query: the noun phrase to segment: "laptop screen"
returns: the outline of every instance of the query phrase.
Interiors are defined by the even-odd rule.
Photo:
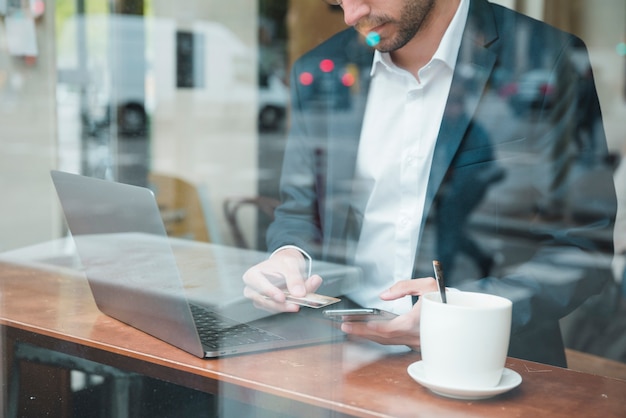
[[[53,171],[52,176],[63,211],[97,306],[104,313],[199,356],[204,353],[193,321],[175,259],[153,194],[149,189],[61,172]]]

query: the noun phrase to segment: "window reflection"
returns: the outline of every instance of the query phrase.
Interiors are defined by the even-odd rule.
[[[343,121],[333,138],[339,148],[350,134],[343,129],[362,115],[370,81],[368,46],[358,37],[348,40],[345,46],[356,53],[345,62],[318,55],[291,73],[295,60],[342,27],[341,10],[320,5],[319,0],[182,3],[158,1],[130,2],[98,2],[87,0],[64,0],[48,6],[34,21],[40,53],[37,57],[15,56],[0,46],[0,122],[5,127],[0,158],[0,186],[5,193],[0,252],[66,235],[47,171],[53,167],[97,177],[143,185],[162,191],[153,179],[162,175],[190,183],[202,200],[203,234],[184,232],[186,238],[206,239],[218,244],[267,250],[266,237],[279,196],[279,183],[289,129],[301,122],[314,130],[323,127],[325,110]],[[464,83],[459,83],[446,110],[450,130],[466,125],[470,145],[455,157],[456,168],[442,174],[445,184],[433,199],[434,209],[423,231],[424,248],[414,276],[431,275],[430,262],[435,257],[443,262],[450,285],[460,287],[476,278],[530,275],[557,295],[565,285],[586,276],[606,281],[605,288],[560,322],[566,346],[626,362],[626,351],[616,336],[624,335],[624,276],[626,261],[626,169],[623,119],[626,114],[624,62],[624,5],[617,0],[598,7],[580,1],[554,6],[545,1],[541,18],[578,34],[588,45],[591,63],[575,51],[565,64],[575,69],[575,78],[565,79],[546,69],[545,57],[533,53],[549,41],[526,29],[518,46],[505,52],[488,86],[477,85],[476,65],[460,62]],[[345,240],[318,249],[318,257],[352,263]],[[364,202],[356,184],[346,182],[329,206]],[[348,230],[356,236],[360,226],[359,208],[352,208]],[[297,87],[302,107],[290,110],[290,82]],[[319,164],[327,164],[325,143],[317,146]],[[614,232],[606,216],[618,209]],[[235,215],[224,208],[230,204],[240,205]],[[611,194],[613,178],[618,201],[617,208]],[[586,254],[563,246],[574,242]],[[591,93],[595,87],[600,98],[599,108]],[[566,127],[561,124],[568,118],[577,122]],[[555,115],[548,120],[541,118],[547,111]],[[570,23],[562,16],[577,15]],[[181,212],[167,212],[175,219]],[[538,252],[538,244],[549,246]],[[570,107],[577,100],[584,105]]]

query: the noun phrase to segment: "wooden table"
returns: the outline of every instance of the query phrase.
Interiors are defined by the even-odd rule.
[[[298,348],[208,360],[200,359],[106,316],[97,310],[85,279],[67,269],[0,262],[0,324],[4,333],[0,333],[0,339],[27,342],[116,367],[240,401],[271,411],[303,416],[415,417],[520,417],[524,416],[569,417],[626,417],[626,382],[510,358],[506,366],[521,374],[523,381],[519,387],[507,393],[488,400],[476,401],[453,400],[435,395],[411,379],[406,370],[411,363],[421,359],[417,353],[390,354],[384,347],[355,341]]]

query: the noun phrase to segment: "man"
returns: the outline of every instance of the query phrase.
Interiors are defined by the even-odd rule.
[[[445,271],[450,287],[501,295],[514,301],[510,356],[563,366],[566,360],[558,321],[602,288],[609,275],[596,253],[612,253],[612,229],[615,213],[615,194],[610,171],[599,171],[603,197],[595,200],[594,211],[586,211],[569,201],[568,191],[583,174],[574,163],[576,108],[583,106],[599,111],[598,96],[578,94],[576,63],[588,64],[585,46],[577,38],[485,0],[346,0],[336,2],[343,10],[345,22],[354,28],[341,32],[300,58],[293,66],[291,126],[281,180],[281,203],[267,235],[272,256],[244,274],[245,294],[262,308],[288,312],[298,311],[298,306],[285,302],[284,287],[297,297],[316,290],[323,280],[318,276],[305,277],[308,256],[354,264],[363,268],[364,284],[346,296],[357,305],[383,308],[401,315],[390,321],[341,324],[344,332],[385,344],[404,345],[419,350],[419,295],[436,290],[430,262],[443,256],[452,270]],[[358,90],[354,91],[349,106],[337,107],[331,90],[322,88],[329,75],[344,68],[358,68]],[[585,260],[583,269],[567,265],[567,258]],[[518,84],[524,77],[541,81],[529,86]],[[468,251],[478,241],[491,248]],[[467,257],[489,251],[494,257]],[[599,146],[607,152],[603,133]]]

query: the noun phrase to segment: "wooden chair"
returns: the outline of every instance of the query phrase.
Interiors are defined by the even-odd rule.
[[[204,202],[197,186],[178,177],[157,173],[150,173],[148,177],[149,186],[154,192],[167,232],[169,236],[207,242],[211,241],[206,215],[207,211]]]
[[[241,248],[251,248],[247,242],[239,225],[238,214],[239,210],[245,207],[254,207],[271,221],[274,217],[274,211],[280,202],[276,199],[263,196],[258,196],[254,197],[233,197],[225,199],[223,206],[224,213],[236,245]]]

